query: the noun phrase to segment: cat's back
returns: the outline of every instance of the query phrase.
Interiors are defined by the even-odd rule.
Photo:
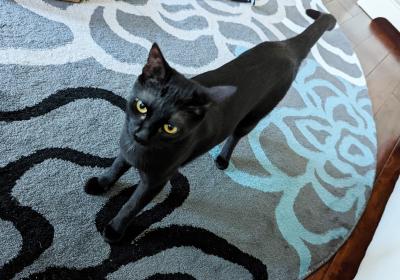
[[[289,44],[285,41],[279,41],[277,42],[264,42],[259,44],[251,49],[246,51],[233,60],[214,70],[206,72],[195,77],[193,79],[205,86],[228,85],[234,85],[240,88],[248,86],[251,84],[261,84],[267,87],[271,87],[278,82],[287,78],[292,79],[296,72],[300,63],[294,54]]]
[[[264,42],[259,44],[253,48],[243,53],[239,57],[232,61],[232,64],[239,68],[244,69],[253,70],[253,68],[257,67],[261,74],[261,70],[268,71],[269,74],[285,72],[290,72],[295,68],[301,63],[295,54],[293,50],[291,45],[286,41],[278,41],[276,42]]]

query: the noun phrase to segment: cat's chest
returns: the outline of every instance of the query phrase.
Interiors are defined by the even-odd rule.
[[[155,158],[153,154],[148,150],[141,148],[140,145],[136,144],[132,144],[129,149],[127,149],[123,147],[121,147],[121,152],[123,153],[124,157],[127,161],[130,164],[134,167],[143,170],[147,165],[147,168],[150,168],[150,164],[151,166],[155,165],[154,158]]]
[[[172,165],[173,165],[174,157],[172,156],[170,151],[163,149],[157,149],[144,147],[139,144],[132,144],[128,149],[123,146],[120,147],[122,155],[129,164],[138,169],[145,172],[160,172],[167,169]]]

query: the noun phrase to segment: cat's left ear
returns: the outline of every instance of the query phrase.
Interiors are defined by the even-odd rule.
[[[236,92],[237,88],[238,87],[232,86],[214,86],[216,87],[207,88],[206,92],[205,93],[208,99],[212,101],[214,103],[221,103],[225,100],[229,98]]]
[[[141,75],[140,74],[139,79],[142,83],[147,80],[153,80],[161,83],[166,81],[168,79],[171,69],[167,62],[163,56],[161,51],[158,45],[154,43],[151,48],[147,59],[147,63],[143,67]]]
[[[196,93],[193,97],[192,104],[187,109],[198,116],[204,116],[205,113],[212,104],[216,104],[221,103],[225,100],[231,97],[236,91],[238,87],[232,86],[214,86],[216,87],[206,88],[200,93]]]

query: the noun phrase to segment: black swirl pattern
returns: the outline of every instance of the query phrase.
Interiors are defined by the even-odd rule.
[[[38,117],[67,104],[80,99],[102,99],[107,101],[113,105],[118,107],[124,111],[126,106],[126,100],[123,98],[109,91],[103,89],[95,88],[85,88],[82,87],[78,88],[71,88],[60,91],[44,99],[36,105],[26,107],[20,110],[0,112],[0,121],[10,122],[15,121],[28,120],[34,117]]]
[[[171,248],[185,246],[192,246],[207,254],[216,256],[241,266],[250,272],[254,279],[268,279],[267,267],[259,260],[242,251],[222,238],[204,229],[186,225],[171,225],[167,227],[148,229],[154,224],[160,221],[183,204],[190,192],[190,185],[186,177],[182,174],[178,174],[171,179],[171,190],[165,200],[138,215],[135,220],[127,231],[126,237],[121,244],[113,244],[108,258],[98,265],[80,269],[74,269],[63,267],[48,267],[44,271],[29,275],[26,279],[104,279],[109,274],[117,270],[122,266]],[[20,233],[23,241],[22,247],[17,256],[5,263],[0,269],[0,279],[11,279],[25,268],[35,262],[52,244],[54,235],[54,228],[44,216],[29,207],[21,205],[12,197],[11,192],[17,181],[21,176],[34,166],[48,159],[60,159],[82,166],[106,168],[111,165],[113,158],[105,158],[85,153],[69,148],[58,148],[54,147],[35,151],[31,154],[20,158],[0,168],[0,218],[11,222]],[[57,92],[35,105],[20,110],[9,112],[0,112],[0,121],[10,122],[29,119],[40,116],[76,100],[85,98],[98,99],[104,99],[124,111],[127,101],[109,91],[93,88],[75,88]],[[111,198],[97,214],[96,225],[98,232],[112,218],[135,190],[136,186],[123,190],[117,195]],[[157,273],[147,278],[147,280],[162,279],[196,279],[187,273]]]

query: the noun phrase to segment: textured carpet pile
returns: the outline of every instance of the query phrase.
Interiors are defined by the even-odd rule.
[[[302,279],[332,256],[352,231],[363,210],[370,193],[375,173],[376,135],[366,83],[357,58],[339,27],[324,35],[304,62],[294,83],[285,99],[238,145],[228,170],[220,171],[214,165],[213,160],[221,147],[217,147],[181,170],[165,189],[136,219],[127,234],[129,242],[112,246],[103,241],[100,232],[134,190],[138,181],[138,174],[133,169],[119,180],[115,188],[103,196],[88,196],[82,191],[86,179],[102,172],[118,153],[118,137],[123,122],[125,104],[135,78],[140,72],[151,44],[157,42],[172,66],[189,77],[218,67],[260,42],[285,39],[299,33],[312,22],[305,14],[305,8],[325,9],[320,0],[257,0],[255,6],[227,1],[180,0],[168,1],[148,0],[132,1],[92,0],[77,4],[48,0],[1,0],[0,8],[0,279],[267,279]]]

